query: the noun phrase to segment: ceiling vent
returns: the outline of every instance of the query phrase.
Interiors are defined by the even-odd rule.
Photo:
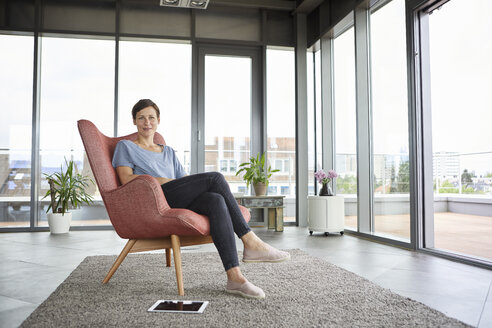
[[[208,5],[209,1],[210,0],[160,0],[160,6],[178,7],[185,8],[202,9],[206,9]]]

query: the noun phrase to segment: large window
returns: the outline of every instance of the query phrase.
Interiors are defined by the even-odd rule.
[[[0,227],[17,226],[30,226],[31,165],[31,132],[32,112],[33,48],[34,40],[32,36],[22,36],[0,35],[0,85],[0,108],[2,108],[2,118],[0,122]]]
[[[49,187],[46,180],[42,174],[61,170],[60,166],[64,165],[64,157],[68,160],[73,159],[79,171],[92,177],[92,173],[77,128],[77,121],[82,118],[92,121],[105,135],[113,136],[114,108],[114,64],[115,42],[112,40],[42,37],[40,120],[40,161],[41,173],[39,177],[40,215],[39,225],[47,225],[45,212],[48,205],[48,199],[41,200]],[[96,186],[92,185],[88,191],[96,198],[93,206],[84,206],[80,209],[73,211],[72,220],[72,225],[86,225],[109,224],[107,214]]]
[[[410,241],[409,170],[407,73],[406,55],[405,8],[405,0],[393,0],[370,15],[371,29],[371,48],[372,112],[373,158],[374,233],[406,241]]]
[[[244,180],[235,174],[240,164],[247,161],[251,155],[250,139],[252,102],[252,67],[253,59],[248,56],[236,56],[212,55],[206,54],[205,59],[205,162],[205,172],[216,171],[221,172],[229,183],[232,192],[245,192]]]
[[[161,113],[161,122],[157,131],[165,138],[166,144],[172,147],[177,153],[179,159],[188,174],[190,171],[191,103],[191,45],[187,44],[155,42],[127,41],[119,41],[119,66],[118,135],[126,135],[137,131],[132,121],[131,111],[134,104],[141,99],[150,99],[158,105]]]
[[[271,166],[282,170],[274,174],[270,181],[270,186],[277,186],[276,190],[269,190],[269,194],[286,195],[285,201],[286,207],[284,211],[284,222],[295,222],[296,173],[295,158],[295,68],[295,54],[293,50],[267,49],[267,142],[268,160]]]
[[[356,114],[355,52],[354,39],[354,28],[352,27],[334,39],[334,98],[335,128],[336,170],[339,175],[336,179],[337,194],[344,195],[345,199],[345,226],[351,229],[357,229],[357,167]]]
[[[492,261],[492,131],[491,127],[492,117],[492,34],[492,22],[488,17],[492,9],[492,2],[488,0],[453,0],[448,2],[429,16],[429,27],[431,94],[434,206],[434,248],[455,252]]]

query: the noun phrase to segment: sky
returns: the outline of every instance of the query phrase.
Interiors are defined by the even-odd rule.
[[[251,93],[252,77],[251,73],[252,61],[250,57],[227,57],[223,56],[205,55],[205,145],[215,145],[215,137],[225,137],[234,136],[241,139],[241,145],[250,141],[246,139],[250,135],[251,123]]]
[[[433,151],[450,151],[468,155],[462,155],[460,163],[460,171],[466,168],[470,171],[474,170],[478,174],[492,172],[492,21],[489,16],[492,11],[492,0],[452,0],[447,3],[439,10],[434,11],[429,17],[430,41],[432,119],[433,139]],[[483,155],[470,155],[477,152],[491,152]]]
[[[429,16],[431,76],[432,144],[434,152],[446,151],[464,154],[479,152],[492,152],[492,59],[492,20],[488,17],[492,9],[492,0],[452,0]],[[370,16],[371,38],[373,137],[373,149],[375,153],[391,153],[408,152],[408,144],[406,39],[404,17],[405,13],[404,0],[394,0]],[[334,40],[335,97],[337,140],[337,153],[356,153],[355,81],[354,31],[352,27]],[[473,168],[479,173],[492,172],[492,155],[462,155],[462,168]]]
[[[492,0],[452,0],[429,16],[430,42],[432,108],[434,150],[439,151],[475,152],[486,151],[492,151],[492,22],[489,15],[492,11]],[[452,19],[461,16],[466,14],[463,19]],[[461,23],[456,27],[456,21]]]

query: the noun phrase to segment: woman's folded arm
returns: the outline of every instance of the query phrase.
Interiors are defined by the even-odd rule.
[[[139,175],[133,173],[133,169],[129,167],[125,166],[118,166],[116,169],[118,177],[119,177],[121,184],[125,184],[139,176]],[[170,181],[174,179],[172,179],[163,177],[155,177],[155,178],[161,185]]]

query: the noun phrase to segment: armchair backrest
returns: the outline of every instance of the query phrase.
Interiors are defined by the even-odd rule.
[[[87,120],[82,119],[78,121],[78,127],[89,162],[97,184],[101,193],[115,189],[121,184],[117,176],[116,171],[112,165],[112,159],[116,145],[119,141],[124,139],[133,141],[137,139],[137,133],[115,138],[109,137],[100,132],[94,124]],[[154,143],[165,144],[164,139],[158,132],[154,136]]]

